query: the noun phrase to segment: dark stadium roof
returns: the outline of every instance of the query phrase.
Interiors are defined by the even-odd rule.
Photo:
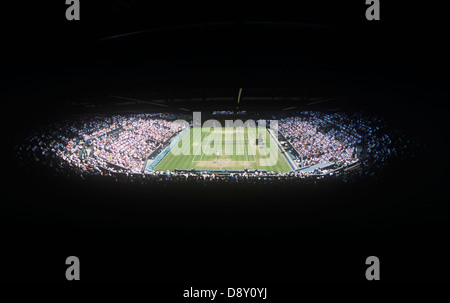
[[[439,18],[433,18],[426,23],[414,24],[398,22],[398,16],[420,14],[427,15],[426,9],[412,6],[389,7],[390,3],[383,3],[383,20],[377,23],[369,22],[364,17],[366,6],[363,0],[357,5],[335,1],[314,1],[276,2],[269,5],[244,2],[210,2],[118,0],[114,1],[83,1],[80,22],[68,22],[61,11],[67,9],[63,1],[59,7],[43,2],[27,4],[25,12],[19,4],[5,4],[10,17],[2,20],[5,29],[3,77],[6,96],[29,102],[31,106],[50,106],[63,104],[69,101],[83,102],[91,98],[98,98],[108,102],[110,95],[130,97],[159,94],[166,98],[211,100],[215,97],[235,98],[236,92],[241,87],[245,89],[244,98],[249,98],[251,90],[268,91],[266,98],[276,98],[284,95],[273,91],[284,90],[290,99],[329,98],[349,96],[361,104],[379,104],[387,99],[376,96],[381,92],[390,93],[394,81],[398,88],[416,86],[426,81],[442,84],[444,78],[440,60],[446,51],[432,39],[434,30],[439,28]],[[191,89],[204,92],[215,90],[217,95],[190,95]],[[425,51],[418,52],[418,42],[429,43]],[[20,27],[20,20],[29,20],[33,27]],[[38,7],[43,14],[32,14]],[[31,97],[17,96],[18,91]]]

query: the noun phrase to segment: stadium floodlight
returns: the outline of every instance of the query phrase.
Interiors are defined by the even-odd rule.
[[[243,89],[241,88],[240,87],[238,95],[237,106],[236,110],[238,110],[241,96],[242,92]]]

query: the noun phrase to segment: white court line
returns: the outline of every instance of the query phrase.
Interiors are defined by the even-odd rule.
[[[206,145],[208,149],[209,147],[209,143],[212,141],[213,133],[212,131],[210,134],[210,139]],[[205,153],[206,152],[202,152],[202,155],[199,161],[200,162],[201,162],[203,157]],[[209,160],[208,162],[210,162]],[[202,144],[201,145],[202,147]]]
[[[200,140],[199,147],[197,149],[195,154],[194,155],[193,159],[195,159],[196,155],[197,157],[198,152],[200,149],[202,145],[202,132],[200,132]],[[193,160],[190,162],[195,162],[197,161],[193,161]],[[194,134],[195,134],[194,130],[193,133]],[[194,141],[195,143],[195,138]]]
[[[246,158],[247,163],[248,161],[248,150],[247,145],[249,144],[248,137],[248,132],[247,134],[247,144],[244,144],[244,151]],[[244,143],[245,141],[245,133],[244,135]]]
[[[201,143],[192,161],[190,162],[199,163],[204,163],[215,162],[215,160],[206,160],[204,161],[202,160],[205,153],[203,151],[200,160],[196,161],[194,160],[197,155],[199,148],[205,146],[209,149],[209,145],[211,142],[214,134],[220,134],[215,132],[211,132],[209,140],[205,145],[201,139]],[[241,160],[235,160],[237,161],[231,160],[222,160],[219,162],[227,162],[240,163],[240,162],[244,163],[249,162],[249,163],[256,162],[256,157],[257,156],[252,153],[253,159],[253,161],[249,161],[247,152],[248,150],[247,144],[250,144],[248,140],[246,145],[244,142],[244,147],[245,151],[246,159],[245,161]],[[245,134],[243,140],[236,140],[239,141],[244,141],[245,143]],[[220,143],[223,143],[224,140],[220,140]],[[247,137],[248,139],[248,135],[247,133]]]
[[[253,155],[253,161],[250,161],[249,162],[247,153],[245,153],[246,155],[247,160],[220,160],[220,162],[241,163],[250,163],[257,162],[256,157],[257,156]],[[199,161],[195,161],[193,160],[190,162],[199,163],[206,163],[215,162],[215,160],[208,160],[202,161],[202,160],[204,153],[203,153],[201,158]],[[212,140],[212,139],[208,142],[207,146],[209,146],[209,144]],[[246,148],[246,144],[244,144],[244,148]]]
[[[256,160],[256,156],[253,152],[252,146],[250,146],[251,142],[253,142],[254,138],[250,136],[248,132],[247,133],[247,154],[246,152],[247,157],[247,161],[250,162],[257,162]],[[250,152],[248,151],[251,151],[251,155],[253,156],[253,161],[248,161],[248,155]],[[256,152],[256,147],[255,149],[255,154]]]
[[[231,160],[219,160],[222,164],[222,162],[226,162],[241,163],[239,162],[245,163],[250,162],[248,163],[257,162],[256,160],[252,161],[248,161],[236,160],[237,161]],[[206,160],[204,161],[192,161],[190,162],[197,163],[206,163],[215,162],[215,160]]]

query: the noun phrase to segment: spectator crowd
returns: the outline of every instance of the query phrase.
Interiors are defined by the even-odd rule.
[[[57,170],[74,169],[81,174],[102,174],[107,171],[138,173],[142,171],[145,160],[159,145],[167,141],[172,135],[181,130],[181,126],[173,122],[162,119],[149,114],[137,114],[124,116],[119,115],[108,117],[96,116],[79,120],[69,120],[53,124],[45,128],[36,129],[27,138],[25,144],[17,147],[19,156],[25,166],[26,161],[33,162],[41,162],[46,163]]]
[[[163,182],[230,183],[251,183],[296,182],[308,179],[333,179],[338,178],[348,181],[355,177],[360,179],[368,176],[372,176],[392,159],[400,159],[408,155],[408,146],[413,143],[403,135],[387,125],[382,119],[359,112],[338,112],[330,113],[305,111],[279,120],[278,126],[280,134],[289,142],[295,152],[291,154],[303,162],[303,167],[321,163],[333,163],[333,166],[306,172],[300,169],[285,173],[269,172],[247,172],[228,174],[217,174],[204,172],[175,172],[143,171],[146,158],[177,133],[182,130],[182,126],[166,119],[165,114],[141,114],[85,117],[67,120],[36,129],[28,136],[23,144],[17,146],[16,153],[24,167],[31,167],[37,164],[48,167],[56,174],[78,178],[100,178],[104,180],[145,183]],[[353,164],[357,169],[343,170]]]
[[[237,114],[237,115],[241,114],[245,114],[247,112],[244,110],[234,112],[236,111],[228,111],[222,110],[224,111],[213,111],[212,115],[232,115]]]

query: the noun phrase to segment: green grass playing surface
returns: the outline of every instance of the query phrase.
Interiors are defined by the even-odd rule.
[[[172,171],[177,169],[264,169],[268,171],[281,172],[286,172],[292,169],[282,154],[278,146],[274,140],[269,134],[266,129],[261,130],[261,134],[264,141],[263,146],[256,146],[255,139],[260,136],[258,128],[223,128],[206,129],[198,128],[189,130],[178,143],[161,161],[154,170],[161,171]]]

